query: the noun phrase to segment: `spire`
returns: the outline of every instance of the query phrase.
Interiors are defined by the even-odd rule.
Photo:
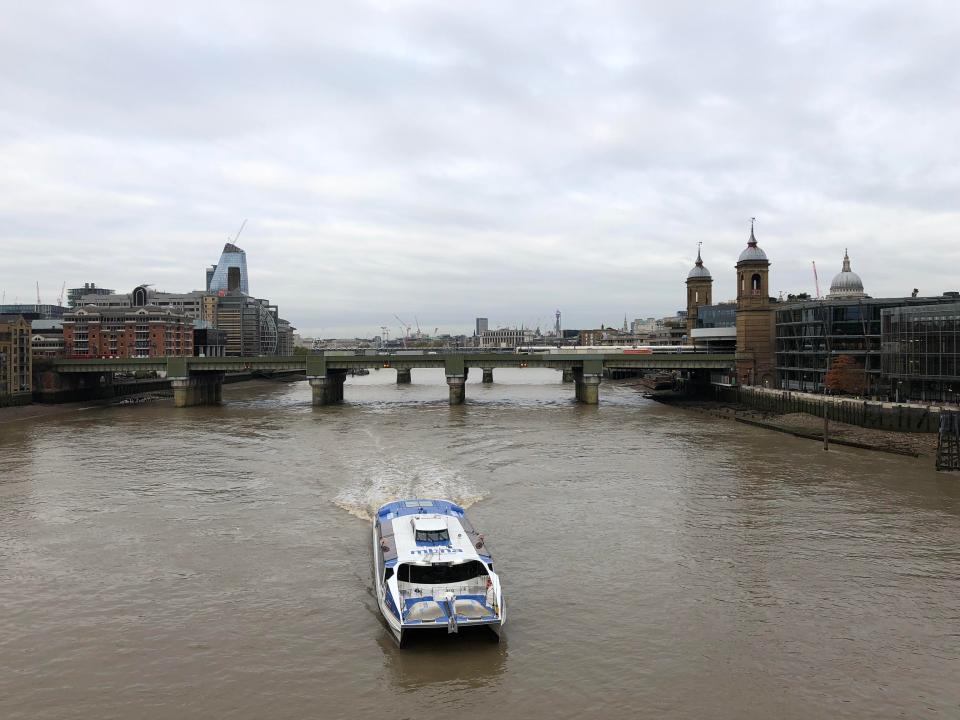
[[[701,251],[700,249],[702,245],[702,242],[698,242],[698,252],[696,261],[695,265],[698,267],[703,267],[703,262],[701,256]]]
[[[748,242],[748,246],[753,247],[757,247],[757,241],[755,237],[754,232],[755,217],[751,217],[751,231],[750,238]]]
[[[842,269],[842,272],[851,272],[851,268],[850,261],[847,249],[845,247],[845,252]]]

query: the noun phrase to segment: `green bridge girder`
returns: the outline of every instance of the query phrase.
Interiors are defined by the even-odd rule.
[[[362,368],[390,368],[406,370],[416,368],[444,368],[447,375],[464,375],[466,368],[522,368],[581,369],[586,374],[601,374],[604,369],[694,370],[728,370],[734,367],[736,357],[732,354],[679,353],[656,353],[648,355],[604,354],[527,354],[478,352],[474,353],[374,354],[351,354],[331,353],[300,356],[127,358],[91,359],[63,359],[54,361],[53,368],[58,373],[165,371],[168,378],[187,377],[194,373],[213,372],[276,371],[301,371],[310,376],[325,376],[328,371],[345,371]]]

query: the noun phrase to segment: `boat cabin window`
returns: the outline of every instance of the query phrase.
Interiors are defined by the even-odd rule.
[[[449,533],[447,529],[430,531],[422,530],[415,530],[415,542],[449,542]]]
[[[402,582],[408,582],[420,585],[438,585],[460,583],[487,575],[487,570],[480,561],[473,560],[464,563],[445,565],[434,565],[424,566],[405,564],[401,565],[398,570],[398,580]]]
[[[383,579],[385,583],[388,580],[393,576],[394,572],[394,568],[390,567],[386,567],[384,573],[384,577]]]

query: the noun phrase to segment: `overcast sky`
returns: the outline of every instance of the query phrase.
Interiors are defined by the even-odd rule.
[[[734,264],[756,215],[758,240],[772,261],[771,292],[813,292],[812,259],[825,286],[839,269],[845,247],[871,296],[960,290],[960,2],[597,2],[202,2],[0,2],[0,287],[9,302],[34,300],[36,280],[46,303],[67,287],[89,282],[126,291],[143,282],[171,292],[202,288],[205,270],[246,217],[250,220],[237,243],[247,251],[251,293],[271,299],[304,335],[371,335],[417,317],[423,329],[469,330],[478,314],[496,325],[551,325],[555,308],[569,328],[672,313],[685,305],[684,281],[701,242],[718,301],[734,296]]]

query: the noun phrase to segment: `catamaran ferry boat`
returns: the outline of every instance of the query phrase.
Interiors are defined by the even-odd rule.
[[[388,503],[378,510],[373,526],[374,576],[379,607],[397,642],[402,645],[410,633],[443,628],[449,633],[456,633],[461,626],[488,626],[498,638],[506,618],[499,578],[494,571],[493,559],[482,535],[477,532],[466,517],[463,508],[446,500],[413,499]]]

